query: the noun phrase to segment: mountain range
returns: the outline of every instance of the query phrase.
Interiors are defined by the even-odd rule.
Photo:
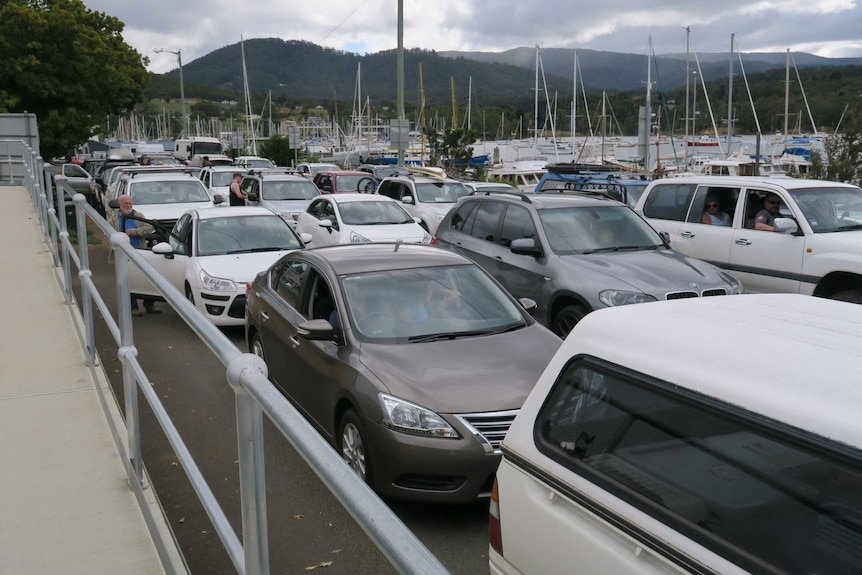
[[[269,38],[250,40],[220,48],[185,65],[183,71],[188,94],[193,98],[195,86],[211,88],[227,94],[243,94],[242,53],[244,48],[248,81],[251,92],[281,94],[294,99],[317,100],[325,102],[353,100],[358,90],[363,100],[367,97],[376,102],[395,102],[397,53],[393,50],[363,55],[323,47],[307,42]],[[426,103],[450,103],[454,92],[462,103],[469,97],[481,105],[525,105],[533,100],[537,60],[535,48],[517,48],[501,52],[441,52],[413,49],[404,51],[404,73],[405,101],[415,104],[423,96]],[[587,91],[642,91],[647,80],[647,56],[641,55],[578,49],[579,79]],[[573,90],[574,50],[543,47],[540,52],[540,69],[543,73],[542,90],[546,84],[548,93],[571,94]],[[652,57],[651,77],[656,90],[677,90],[685,84],[686,57],[683,53]],[[689,71],[699,70],[705,81],[727,78],[729,54],[702,53],[689,57]],[[742,53],[746,75],[784,67],[787,53]],[[853,66],[862,65],[862,58],[825,58],[805,53],[792,53],[795,67]],[[173,89],[178,70],[153,78],[153,90]]]

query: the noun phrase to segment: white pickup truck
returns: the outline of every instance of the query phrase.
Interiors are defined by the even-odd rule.
[[[686,255],[707,261],[734,274],[744,285],[746,292],[792,292],[862,303],[862,189],[856,186],[835,182],[787,178],[736,177],[706,176],[670,178],[651,182],[640,198],[635,209],[658,231],[667,233],[672,247]],[[754,225],[759,214],[769,225]],[[726,220],[727,226],[703,222]],[[706,215],[711,208],[716,218]],[[767,208],[772,211],[764,217],[763,211]]]

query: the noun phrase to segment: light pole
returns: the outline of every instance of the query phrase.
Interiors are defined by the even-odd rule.
[[[164,50],[160,48],[153,51],[156,53],[160,53],[165,52],[177,55],[180,79],[181,101],[182,113],[184,129],[184,135],[188,136],[189,130],[189,124],[188,117],[186,114],[186,108],[184,92],[184,87],[182,66],[181,53],[180,48],[176,51]]]

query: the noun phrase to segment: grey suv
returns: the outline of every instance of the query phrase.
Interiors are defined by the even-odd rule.
[[[296,171],[289,168],[258,169],[249,170],[240,183],[241,190],[249,194],[247,202],[250,205],[257,205],[265,207],[278,214],[295,229],[299,214],[305,210],[312,199],[322,193],[309,178],[299,175]]]
[[[436,235],[436,245],[469,257],[483,267],[517,298],[531,298],[537,302],[536,319],[563,337],[589,312],[598,308],[662,300],[742,293],[742,286],[736,279],[712,265],[673,251],[660,235],[626,205],[604,197],[575,194],[538,195],[534,194],[481,192],[461,200],[440,223]]]

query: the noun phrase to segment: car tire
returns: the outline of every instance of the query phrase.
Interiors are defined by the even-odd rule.
[[[251,353],[265,361],[266,361],[265,353],[262,342],[258,333],[254,333],[251,338],[249,345],[249,350]]]
[[[552,331],[561,337],[565,339],[574,326],[589,312],[584,306],[577,304],[566,306],[559,311],[554,318],[552,324]]]
[[[346,464],[369,485],[373,487],[371,463],[367,445],[364,440],[362,421],[354,409],[350,409],[342,417],[339,425],[338,440],[338,449]]]
[[[856,289],[852,289],[850,290],[845,290],[835,294],[830,298],[840,301],[859,304],[862,303],[862,290]]]

